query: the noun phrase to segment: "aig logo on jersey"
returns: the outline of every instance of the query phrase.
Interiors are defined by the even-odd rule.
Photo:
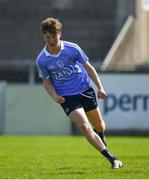
[[[54,72],[55,76],[56,79],[59,80],[64,80],[65,78],[65,80],[71,76],[72,74],[77,73],[76,69],[75,69],[72,67],[68,67],[70,66],[66,67],[58,71]]]

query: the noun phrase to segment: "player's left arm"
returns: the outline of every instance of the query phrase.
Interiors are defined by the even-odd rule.
[[[90,63],[88,60],[84,65],[83,65],[87,72],[89,76],[95,84],[98,90],[97,93],[98,98],[104,99],[107,95],[103,87],[100,79],[95,69]]]

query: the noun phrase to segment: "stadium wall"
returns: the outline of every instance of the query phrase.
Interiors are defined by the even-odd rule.
[[[5,114],[5,96],[6,98],[5,94],[6,82],[2,81],[0,81],[0,134],[3,134],[4,128]]]
[[[149,112],[149,73],[137,74],[139,73],[106,73],[101,76],[102,81],[104,86],[106,89],[108,95],[106,99],[105,100],[100,102],[99,105],[101,108],[104,120],[106,121],[108,131],[112,133],[113,134],[127,134],[132,135],[149,134],[149,122],[148,118]]]
[[[39,25],[42,20],[47,17],[52,16],[60,19],[64,25],[62,34],[64,39],[70,41],[75,42],[81,46],[87,53],[90,59],[102,61],[107,53],[125,20],[129,14],[134,14],[134,0],[116,0],[112,1],[108,0],[80,0],[37,0],[12,0],[0,0],[0,20],[1,24],[0,33],[0,37],[1,41],[0,46],[1,51],[0,56],[0,60],[13,60],[18,59],[22,61],[26,59],[35,59],[37,54],[38,54],[44,45],[44,42],[39,29]]]
[[[41,85],[21,85],[13,84],[11,85],[7,85],[6,94],[6,114],[4,126],[4,133],[7,134],[70,134],[70,133],[71,127],[70,129],[71,124],[69,120],[62,111],[62,110],[57,104],[53,103],[51,98],[47,96]]]
[[[99,101],[99,105],[101,109],[103,117],[107,125],[107,133],[110,132],[114,133],[117,132],[120,134],[128,132],[132,134],[149,134],[149,123],[148,119],[149,109],[149,74],[115,73],[104,73],[100,75],[104,86],[109,96],[103,101]],[[72,126],[71,122],[68,118],[63,112],[60,106],[53,102],[51,98],[46,94],[41,85],[28,85],[8,84],[6,88],[5,119],[3,133],[6,134],[50,134],[48,135],[57,134],[72,134]]]

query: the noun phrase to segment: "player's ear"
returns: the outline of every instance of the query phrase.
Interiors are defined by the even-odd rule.
[[[62,32],[59,32],[59,36],[61,39],[62,33]]]

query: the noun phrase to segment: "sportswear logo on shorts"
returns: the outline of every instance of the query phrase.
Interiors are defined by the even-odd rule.
[[[66,108],[65,112],[66,110],[66,113],[68,113],[70,109],[68,108]]]

